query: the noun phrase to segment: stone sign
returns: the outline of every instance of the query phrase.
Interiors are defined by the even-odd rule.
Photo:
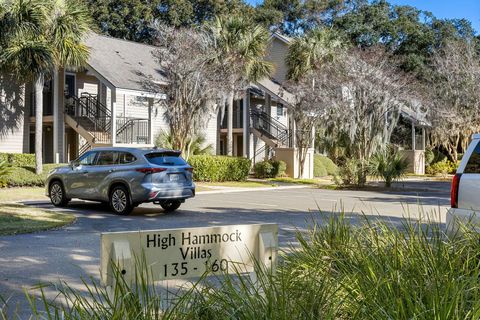
[[[101,234],[101,276],[103,284],[112,285],[114,280],[112,273],[112,267],[115,262],[126,280],[134,280],[135,260],[143,259],[151,271],[154,281],[200,277],[207,272],[211,274],[222,274],[234,272],[238,270],[245,272],[254,272],[254,260],[270,269],[275,266],[278,247],[278,226],[274,224],[253,224],[251,225],[235,225],[195,228],[151,230],[147,231],[113,232]]]

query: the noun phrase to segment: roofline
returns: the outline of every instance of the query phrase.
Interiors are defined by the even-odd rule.
[[[106,78],[94,68],[88,63],[85,66],[87,70],[93,73],[95,77],[97,77],[100,81],[105,83],[108,86],[110,86],[110,89],[116,89],[117,87]]]
[[[158,47],[154,45],[134,41],[120,38],[118,38],[108,35],[92,32],[93,33],[98,36],[108,38],[115,40],[121,41],[138,45],[140,45],[152,48],[153,49],[158,49]]]

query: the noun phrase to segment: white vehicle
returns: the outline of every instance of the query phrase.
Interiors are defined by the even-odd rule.
[[[451,190],[451,208],[447,213],[446,221],[448,233],[452,234],[458,231],[460,224],[472,226],[475,230],[480,231],[480,134],[473,134],[471,142],[461,161],[458,169],[452,181]]]

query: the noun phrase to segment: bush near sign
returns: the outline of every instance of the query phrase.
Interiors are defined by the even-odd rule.
[[[154,281],[193,278],[202,276],[207,272],[214,274],[221,274],[234,272],[239,269],[245,272],[254,272],[254,259],[268,268],[275,267],[278,247],[278,226],[274,224],[254,224],[250,225],[242,225],[220,226],[200,228],[170,229],[141,231],[101,233],[101,274],[102,282],[107,285],[112,285],[114,281],[112,270],[114,262],[120,268],[126,281],[134,281],[135,259],[144,256],[144,263],[150,268]]]

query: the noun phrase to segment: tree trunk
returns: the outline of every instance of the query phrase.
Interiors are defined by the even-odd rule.
[[[232,91],[228,93],[227,100],[227,131],[227,155],[232,157],[233,153],[233,112],[234,96],[234,92]]]
[[[34,90],[35,94],[35,152],[36,170],[36,174],[41,174],[43,167],[42,141],[43,131],[43,96],[44,76],[40,75],[36,78]]]

